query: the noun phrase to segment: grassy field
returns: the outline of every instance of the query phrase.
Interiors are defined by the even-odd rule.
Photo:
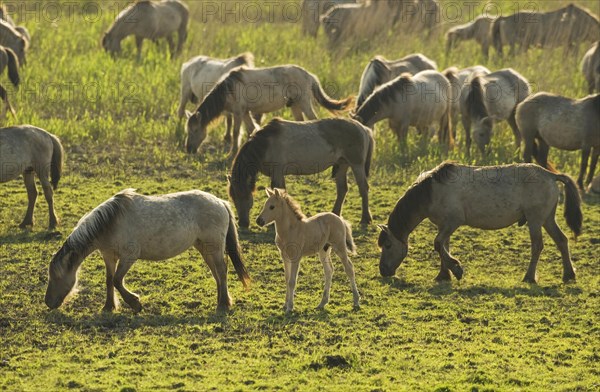
[[[33,36],[21,89],[10,94],[19,119],[5,118],[3,126],[28,122],[59,135],[66,149],[66,171],[54,198],[61,223],[58,232],[46,232],[47,210],[41,195],[37,203],[35,228],[23,232],[17,228],[26,208],[26,192],[20,180],[0,185],[0,390],[21,391],[47,390],[116,391],[178,390],[337,390],[382,391],[415,390],[459,391],[520,390],[592,391],[600,389],[600,263],[600,199],[584,196],[584,231],[577,241],[569,241],[579,280],[571,285],[562,285],[560,255],[548,235],[538,269],[540,285],[521,284],[529,260],[530,244],[526,228],[514,226],[494,233],[461,227],[453,238],[453,254],[462,261],[466,271],[463,281],[437,285],[438,256],[433,251],[434,226],[426,221],[412,234],[409,255],[393,279],[382,279],[378,273],[377,227],[359,228],[360,198],[352,178],[343,216],[353,224],[359,254],[353,258],[362,299],[362,309],[353,312],[348,282],[337,260],[330,304],[325,312],[314,310],[321,297],[323,273],[317,258],[303,259],[293,315],[285,316],[282,310],[285,293],[283,267],[273,242],[274,232],[253,226],[241,234],[245,260],[254,284],[247,293],[230,273],[230,289],[235,302],[230,315],[215,315],[216,285],[199,253],[190,250],[167,262],[138,262],[127,276],[128,287],[140,294],[144,310],[135,316],[125,305],[115,314],[100,313],[104,300],[104,263],[96,252],[82,264],[79,295],[58,310],[49,312],[43,301],[49,261],[82,215],[118,191],[131,186],[148,195],[198,188],[227,199],[225,149],[221,142],[223,123],[215,126],[196,157],[182,152],[183,130],[176,117],[181,62],[198,53],[222,58],[246,51],[254,52],[258,67],[293,62],[317,74],[331,96],[340,97],[356,93],[363,68],[375,53],[394,59],[418,51],[436,60],[440,69],[453,65],[462,67],[480,63],[494,69],[512,66],[530,80],[536,91],[550,91],[569,96],[584,96],[587,90],[578,66],[585,44],[576,58],[565,57],[562,50],[533,50],[509,60],[483,59],[476,44],[467,42],[446,59],[442,35],[430,39],[384,34],[374,39],[349,43],[330,56],[323,33],[315,40],[301,36],[299,23],[261,23],[205,21],[207,2],[189,2],[193,17],[183,55],[174,62],[168,59],[166,43],[145,44],[143,60],[136,62],[132,38],[124,42],[124,55],[114,61],[100,49],[100,37],[124,3],[7,2]],[[384,223],[396,202],[417,175],[447,159],[476,164],[501,164],[521,161],[506,124],[497,128],[490,156],[465,158],[460,127],[457,148],[445,154],[434,143],[424,146],[411,134],[408,154],[401,154],[386,124],[377,127],[370,199],[375,223]],[[289,179],[288,188],[309,215],[332,208],[336,186],[325,174]],[[579,153],[551,150],[550,158],[560,170],[577,176]],[[516,5],[549,9],[565,5],[567,1],[522,2],[500,1],[496,3],[505,12],[514,11]],[[598,2],[575,1],[599,14]],[[251,216],[255,218],[265,199],[260,193]],[[559,226],[567,229],[559,206]]]

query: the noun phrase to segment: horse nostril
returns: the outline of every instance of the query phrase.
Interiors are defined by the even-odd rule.
[[[257,225],[262,226],[260,227],[264,226],[264,220],[260,217],[259,216],[256,220]]]

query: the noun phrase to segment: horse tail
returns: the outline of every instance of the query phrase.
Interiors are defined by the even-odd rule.
[[[228,203],[224,202],[224,206],[225,206],[229,215],[229,219],[228,230],[226,236],[226,251],[233,264],[235,270],[240,280],[246,289],[248,288],[251,280],[241,257],[241,249],[234,215]]]
[[[451,67],[444,71],[443,74],[448,80],[450,83],[450,88],[447,95],[447,110],[442,121],[442,140],[446,141],[449,147],[454,145],[455,130],[452,127],[452,108],[455,101],[453,100],[458,100],[460,98],[458,96],[454,96],[455,86],[460,96],[460,81],[457,74],[458,71],[456,67]]]
[[[498,17],[493,21],[491,29],[491,37],[492,43],[499,56],[503,56],[503,45],[501,35],[501,27],[502,17]]]
[[[345,239],[346,249],[347,247],[347,252],[351,254],[351,255],[355,255],[356,253],[357,248],[354,242],[353,236],[352,235],[352,231],[350,223],[342,218],[341,219],[344,225],[346,233]]]
[[[50,174],[51,176],[51,183],[54,190],[57,190],[59,179],[60,181],[63,165],[63,159],[64,151],[59,139],[55,136],[50,134],[51,142],[52,140],[53,150],[51,160]]]
[[[181,16],[181,23],[178,30],[178,38],[179,42],[183,43],[187,39],[188,31],[187,32],[189,20],[189,10],[187,6],[180,2],[181,6],[180,12]]]
[[[10,103],[8,99],[8,93],[6,89],[1,85],[0,86],[0,98],[6,105],[13,116],[14,117],[16,118],[16,114],[14,109]]]
[[[20,82],[19,69],[19,63],[18,58],[14,51],[9,48],[5,48],[7,56],[8,62],[8,75],[11,82],[17,88]]]
[[[556,180],[562,182],[565,186],[565,203],[564,216],[568,226],[576,237],[581,234],[583,218],[581,207],[581,198],[576,184],[572,178],[564,174],[554,174]]]
[[[328,110],[333,113],[347,109],[352,103],[354,97],[349,97],[343,100],[335,100],[327,96],[317,78],[311,75],[312,79],[312,93],[314,98],[320,105],[324,107]]]

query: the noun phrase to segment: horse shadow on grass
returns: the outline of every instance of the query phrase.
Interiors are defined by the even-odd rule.
[[[18,229],[19,230],[14,230],[3,236],[0,236],[0,245],[9,244],[36,243],[46,243],[52,241],[62,240],[65,236],[59,231],[43,231],[34,233],[29,229],[22,230]]]

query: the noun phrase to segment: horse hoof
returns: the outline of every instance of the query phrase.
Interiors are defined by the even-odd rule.
[[[114,306],[105,305],[102,309],[102,312],[105,313],[113,313],[116,309],[116,307]]]
[[[535,284],[537,284],[537,277],[531,277],[525,276],[525,278],[523,280],[524,283]]]
[[[353,311],[355,311],[355,312],[360,310],[361,306],[360,308],[360,304],[354,304],[353,307]]]
[[[453,275],[459,280],[461,280],[464,272],[462,267],[458,264],[454,265],[455,266],[450,267],[450,269]]]
[[[31,227],[33,226],[33,222],[22,222],[18,227],[21,229],[26,229],[27,227]]]
[[[563,283],[568,284],[572,283],[576,283],[576,276],[574,275],[571,275],[567,276],[563,276]]]
[[[451,280],[451,276],[449,272],[447,271],[443,272],[441,272],[435,277],[435,281],[439,283],[452,281]]]

